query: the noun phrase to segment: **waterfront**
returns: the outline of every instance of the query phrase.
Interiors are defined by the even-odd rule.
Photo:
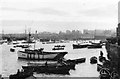
[[[90,64],[90,59],[93,55],[94,56],[98,57],[100,53],[100,51],[103,51],[105,58],[107,53],[106,54],[106,50],[104,46],[102,47],[104,48],[98,49],[86,49],[88,48],[80,49],[73,49],[72,46],[73,42],[67,43],[63,43],[47,44],[42,44],[41,42],[37,42],[37,44],[35,46],[37,48],[41,48],[41,47],[45,49],[47,51],[51,51],[51,50],[54,45],[58,45],[59,44],[67,46],[65,48],[65,49],[68,53],[69,54],[65,55],[65,58],[68,59],[74,59],[81,58],[85,57],[86,58],[86,62],[81,64],[76,65],[76,70],[72,70],[70,71],[70,75],[55,75],[51,74],[53,75],[38,74],[34,74],[35,76],[42,77],[62,77],[60,76],[65,77],[97,77],[99,76],[99,72],[97,72],[97,64]],[[1,50],[2,50],[1,55],[2,53],[2,76],[5,77],[11,75],[9,74],[13,74],[16,73],[18,68],[21,69],[21,66],[26,64],[29,61],[22,60],[18,60],[17,58],[17,54],[16,52],[20,49],[18,48],[17,47],[15,52],[10,52],[10,48],[14,46],[12,45],[10,45],[4,44],[0,46]],[[34,45],[33,43],[32,47],[34,47]]]

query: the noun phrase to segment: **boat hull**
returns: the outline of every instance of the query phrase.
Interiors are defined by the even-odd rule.
[[[73,44],[73,49],[85,48],[89,47],[87,46],[93,46],[91,45],[86,45],[88,44],[85,45]]]
[[[50,52],[36,53],[28,53],[20,51],[18,51],[18,59],[22,59],[35,60],[57,60],[64,57],[67,53],[68,52]]]
[[[58,66],[50,66],[52,67],[48,66],[34,66],[36,67],[30,66],[22,66],[23,69],[26,70],[32,69],[34,72],[40,73],[53,74],[69,74],[70,68],[67,66],[60,66],[62,67]]]
[[[88,46],[88,49],[97,48],[102,48],[102,45],[95,45],[91,46]]]

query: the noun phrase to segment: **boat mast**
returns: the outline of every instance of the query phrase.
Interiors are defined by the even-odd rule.
[[[26,34],[27,34],[26,28],[26,24],[25,27],[25,40],[27,38]]]
[[[37,29],[35,32],[34,39],[35,39],[34,48],[35,49],[36,40],[37,36],[36,37],[37,33]]]
[[[31,28],[30,27],[29,32],[28,43],[29,46],[31,34],[30,32]]]

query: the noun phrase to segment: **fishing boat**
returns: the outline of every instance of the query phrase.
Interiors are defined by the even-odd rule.
[[[55,47],[53,48],[51,49],[53,50],[64,50],[64,47]]]
[[[26,41],[25,41],[21,43],[26,43],[24,44],[28,43],[27,44],[37,43],[34,41],[33,40],[31,37],[31,32],[29,31],[28,37]]]
[[[102,44],[94,44],[92,45],[87,47],[88,49],[97,48],[102,48]]]
[[[19,60],[20,59],[24,59],[37,60],[56,60],[60,58],[62,58],[69,52],[63,51],[44,51],[43,48],[39,48],[41,49],[28,49],[20,50],[17,52]]]
[[[56,45],[53,47],[65,47],[65,45]]]
[[[22,71],[19,71],[19,68],[18,71],[16,74],[11,74],[9,77],[9,79],[26,79],[31,76],[33,76],[33,71],[31,69]]]
[[[77,64],[81,63],[85,63],[86,59],[87,58],[78,58],[80,59],[76,59],[70,60],[72,59],[64,60],[66,59],[62,60],[68,63],[73,63]]]
[[[54,50],[64,50],[65,45],[56,45],[51,49]]]
[[[87,48],[89,46],[94,46],[90,43],[85,43],[81,44],[77,43],[79,44],[73,44],[73,49],[83,48]]]
[[[31,46],[29,45],[17,45],[12,47],[14,47],[14,48],[18,47],[25,48],[29,48]]]
[[[45,62],[44,64],[38,63],[28,63],[28,65],[26,66],[22,66],[23,69],[26,70],[32,69],[34,73],[35,72],[39,73],[52,74],[50,73],[55,74],[69,74],[70,66],[66,64],[61,63],[63,64],[59,63],[49,63]]]

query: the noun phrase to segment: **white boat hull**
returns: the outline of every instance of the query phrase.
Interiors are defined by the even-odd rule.
[[[63,57],[65,54],[63,52],[62,54],[58,53],[44,54],[32,54],[24,53],[20,51],[18,51],[17,54],[18,54],[18,58],[25,59],[37,60],[42,59],[52,59],[50,60],[57,58]]]

